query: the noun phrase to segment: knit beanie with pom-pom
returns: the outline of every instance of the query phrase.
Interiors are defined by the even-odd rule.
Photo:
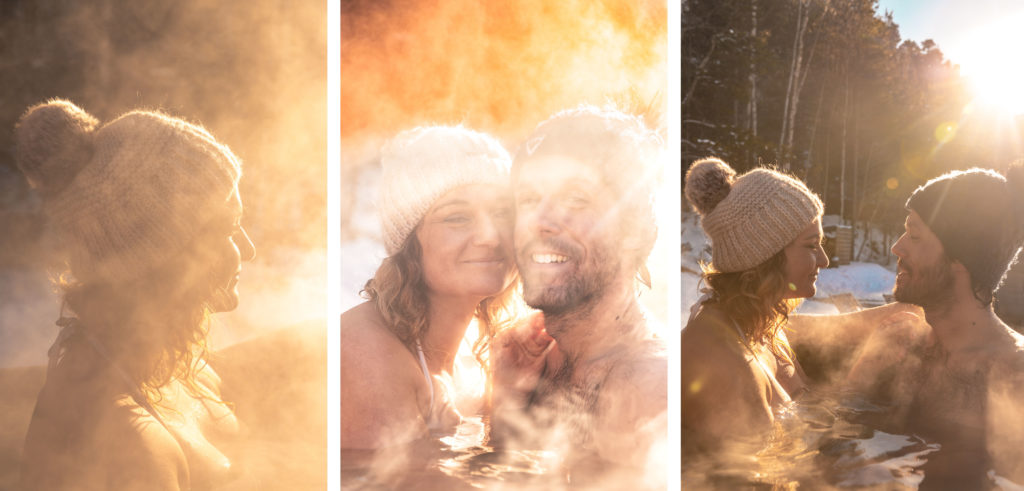
[[[803,182],[785,174],[766,168],[756,168],[740,176],[725,162],[716,158],[705,158],[694,163],[687,172],[685,179],[685,196],[702,217],[701,224],[712,243],[712,265],[718,272],[736,272],[751,269],[769,259],[798,237],[799,233],[823,213],[824,207],[818,196],[809,190]]]
[[[17,165],[43,199],[43,207],[60,239],[67,246],[72,275],[83,283],[128,281],[140,277],[182,251],[236,191],[241,172],[240,162],[227,146],[219,143],[203,128],[160,113],[135,110],[103,125],[94,117],[72,103],[64,100],[52,100],[32,107],[22,116],[15,130]]]
[[[494,184],[508,187],[511,158],[502,145],[489,135],[460,127],[431,126],[404,131],[385,144],[381,151],[382,181],[377,205],[387,252],[391,256],[399,251],[409,236],[429,210],[432,204],[445,193],[459,186],[469,184]]]

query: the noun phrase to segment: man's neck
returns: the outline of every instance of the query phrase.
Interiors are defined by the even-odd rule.
[[[455,357],[467,328],[472,321],[474,317],[476,307],[482,299],[471,298],[435,296],[430,296],[429,301],[428,326],[427,330],[421,337],[420,341],[430,372],[435,373],[442,371],[452,372]]]
[[[951,354],[961,353],[989,346],[998,341],[1005,332],[1002,323],[995,314],[991,306],[984,306],[972,296],[969,298],[959,297],[944,305],[924,308],[926,320],[931,327],[938,341],[944,350]]]
[[[603,295],[586,305],[561,315],[545,314],[545,324],[549,333],[555,338],[559,351],[575,364],[584,364],[609,354],[624,345],[631,345],[648,336],[648,331],[643,311],[630,280],[616,285],[610,285]]]

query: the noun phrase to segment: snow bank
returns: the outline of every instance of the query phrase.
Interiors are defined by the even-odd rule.
[[[817,290],[816,296],[803,302],[796,312],[820,314],[838,313],[838,309],[828,299],[833,295],[849,293],[863,305],[877,305],[885,302],[883,295],[891,293],[896,274],[881,265],[867,262],[854,262],[848,265],[821,270],[816,284]],[[698,291],[699,277],[699,262],[710,262],[710,243],[700,226],[698,216],[694,213],[684,213],[682,227],[681,263],[682,267],[682,287],[681,310],[684,321],[688,318],[690,309],[702,294]]]

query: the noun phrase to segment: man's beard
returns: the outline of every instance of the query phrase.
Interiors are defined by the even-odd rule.
[[[935,306],[946,302],[952,297],[954,280],[951,267],[952,263],[944,254],[937,264],[927,267],[917,267],[907,270],[910,274],[902,287],[898,281],[894,287],[893,296],[895,300],[920,306],[925,308]]]
[[[544,284],[541,279],[530,274],[529,267],[524,268],[523,264],[532,260],[530,253],[522,253],[518,257],[523,284],[523,298],[530,307],[543,311],[546,317],[564,316],[576,311],[584,311],[588,305],[592,305],[602,298],[606,290],[614,281],[622,261],[612,248],[602,243],[590,249],[590,254],[586,263],[575,263],[576,268],[556,278],[553,284]],[[522,250],[533,251],[533,244],[538,244],[561,251],[573,261],[579,258],[578,250],[556,239],[538,239]]]

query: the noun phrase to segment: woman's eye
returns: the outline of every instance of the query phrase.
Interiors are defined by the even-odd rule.
[[[569,195],[567,199],[570,205],[576,207],[584,207],[590,205],[590,200],[586,197],[581,195],[575,194],[577,195]]]
[[[458,224],[465,223],[469,221],[469,217],[463,214],[454,214],[446,216],[443,220],[446,223],[454,224]]]

